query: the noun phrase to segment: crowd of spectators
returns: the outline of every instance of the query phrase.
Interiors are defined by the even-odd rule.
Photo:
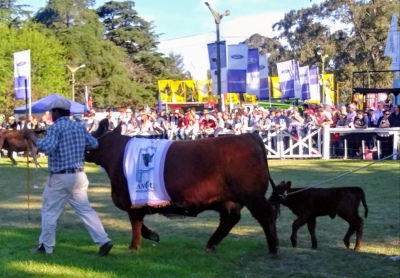
[[[141,109],[135,114],[130,107],[116,111],[109,109],[103,112],[98,112],[93,109],[77,117],[70,118],[82,123],[89,132],[96,130],[101,119],[107,117],[110,121],[110,130],[121,124],[122,134],[132,136],[147,136],[157,134],[157,137],[174,140],[189,140],[198,138],[215,137],[225,134],[239,134],[245,132],[257,132],[264,138],[268,133],[278,130],[286,130],[295,141],[307,135],[318,127],[328,125],[333,128],[337,127],[359,129],[370,127],[386,128],[391,127],[400,127],[400,120],[399,105],[390,105],[380,101],[376,107],[370,107],[365,111],[356,109],[355,103],[339,106],[303,104],[301,113],[296,105],[287,109],[272,108],[268,109],[257,107],[250,109],[243,104],[232,112],[219,112],[206,109],[200,112],[192,108],[185,111],[181,109],[176,109],[169,112],[163,111],[159,112],[149,109]],[[391,154],[393,138],[386,131],[378,133],[333,133],[331,140],[332,144],[331,151],[332,156],[343,156],[344,150],[344,142],[347,141],[348,156],[360,156],[363,151],[360,146],[363,139],[370,151],[377,151],[377,141],[380,141],[383,155]],[[38,129],[44,129],[53,123],[50,114],[46,111],[39,120],[36,116],[31,116],[27,122],[24,115],[17,120],[12,116],[6,120],[4,115],[0,115],[0,127],[6,129],[23,129],[25,125],[29,128]]]

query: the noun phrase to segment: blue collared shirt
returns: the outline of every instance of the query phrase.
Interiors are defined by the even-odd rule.
[[[77,122],[71,120],[66,116],[58,119],[48,128],[46,137],[42,139],[37,139],[36,145],[40,151],[46,153],[48,157],[49,172],[58,172],[64,170],[82,168],[84,167],[84,158],[85,148],[98,148],[98,143],[97,139],[87,132],[84,126]]]

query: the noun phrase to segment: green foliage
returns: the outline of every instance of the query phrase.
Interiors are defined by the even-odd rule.
[[[298,248],[292,248],[290,242],[291,225],[296,216],[284,206],[277,220],[277,232],[280,242],[277,259],[269,259],[267,255],[267,244],[261,227],[246,208],[242,210],[240,221],[220,244],[215,252],[205,252],[203,248],[218,225],[219,215],[213,211],[203,212],[197,217],[171,220],[161,215],[147,215],[144,221],[148,227],[160,234],[161,241],[156,244],[143,238],[141,248],[131,253],[127,249],[131,239],[131,227],[126,213],[118,209],[112,202],[108,177],[95,164],[87,164],[85,168],[90,182],[88,193],[91,204],[99,215],[107,233],[114,243],[114,247],[107,257],[94,256],[98,249],[73,209],[68,204],[57,222],[57,242],[52,256],[30,254],[27,249],[36,247],[40,231],[40,212],[43,189],[49,174],[41,170],[30,170],[30,210],[27,210],[26,158],[16,158],[21,166],[13,167],[7,157],[0,160],[0,218],[0,267],[2,277],[66,277],[70,278],[93,277],[109,278],[134,277],[211,277],[324,277],[372,277],[399,277],[400,272],[399,263],[389,260],[389,256],[398,255],[400,251],[399,241],[400,221],[399,201],[400,195],[398,168],[398,161],[383,161],[319,187],[361,186],[365,192],[370,214],[365,220],[362,249],[358,252],[346,249],[342,240],[349,224],[338,216],[334,220],[327,216],[318,218],[316,230],[319,249],[312,250],[308,231],[306,225],[298,231]],[[361,160],[269,160],[268,164],[275,183],[292,178],[293,187],[306,187],[369,164]],[[41,158],[38,162],[46,169],[47,159]],[[355,239],[354,234],[351,241],[353,248]],[[365,210],[360,206],[360,216]],[[271,195],[271,187],[266,194]]]
[[[15,107],[26,103],[23,101],[15,101],[13,89],[13,53],[16,52],[30,49],[31,53],[32,77],[31,83],[33,100],[46,96],[54,92],[63,93],[66,87],[66,76],[65,71],[62,65],[65,53],[65,49],[54,36],[50,32],[35,24],[24,24],[19,28],[10,28],[5,24],[0,22],[0,57],[0,93],[0,110],[10,115]]]

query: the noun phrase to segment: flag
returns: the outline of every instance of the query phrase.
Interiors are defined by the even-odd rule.
[[[310,99],[320,101],[320,86],[318,80],[319,72],[318,67],[312,67],[309,69],[310,87]]]
[[[172,81],[172,101],[173,103],[186,102],[186,88],[185,83],[186,82],[178,80],[180,81]]]
[[[208,95],[211,94],[212,94],[212,81],[210,80],[197,80],[196,83],[196,89],[198,93],[198,100],[199,102],[203,102],[207,101]]]
[[[30,50],[27,50],[14,53],[14,87],[15,99],[20,100],[30,99],[31,95],[31,69]]]
[[[162,112],[162,103],[161,98],[161,94],[159,91],[158,98],[157,112],[160,113]]]
[[[398,31],[397,14],[393,13],[386,43],[385,51],[384,52],[384,56],[391,57],[398,57],[400,54],[400,32]]]
[[[275,98],[282,98],[282,94],[283,95],[280,89],[280,84],[279,77],[275,76],[270,78],[271,82],[272,92],[272,97]]]
[[[217,62],[217,43],[210,43],[212,44],[208,44],[208,51],[210,67],[210,72],[212,83],[212,92],[213,94],[217,95],[218,89],[217,91],[218,86],[217,69],[218,69]],[[220,56],[221,76],[221,94],[227,92],[227,70],[226,65],[227,67],[226,50],[226,42],[221,40],[220,45]]]
[[[299,68],[300,81],[301,89],[301,99],[303,100],[310,99],[310,81],[309,68],[308,66],[304,66]]]
[[[250,95],[254,95],[258,97],[260,93],[260,83],[259,62],[259,54],[258,49],[248,49],[248,62],[247,66],[246,87],[246,93]]]
[[[172,102],[172,80],[158,80],[158,87],[161,100],[162,103]]]
[[[282,93],[282,99],[296,98],[300,98],[300,92],[301,94],[300,85],[299,74],[298,69],[298,65],[297,61],[293,60],[277,63],[278,72],[278,76],[280,81],[280,86]]]
[[[186,94],[186,101],[189,102],[197,102],[199,98],[198,95],[198,91],[196,85],[196,80],[185,80]]]
[[[234,45],[228,45],[228,59],[227,86],[228,92],[242,93],[246,93],[246,78],[248,62],[248,44],[238,44]]]
[[[260,55],[259,58],[259,73],[260,83],[259,96],[259,100],[264,100],[269,99],[270,95],[269,88],[269,80],[268,63],[268,59],[270,55],[270,53],[265,54],[267,55]]]
[[[332,101],[334,98],[335,93],[334,88],[334,75],[332,74],[325,74],[322,76],[323,82],[323,90],[326,105],[327,104],[330,104],[326,102],[328,101]]]

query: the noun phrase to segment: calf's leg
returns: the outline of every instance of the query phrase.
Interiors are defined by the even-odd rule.
[[[296,247],[297,245],[297,232],[300,227],[304,225],[308,222],[308,219],[305,218],[301,216],[300,216],[293,222],[292,227],[292,233],[290,238],[292,245],[292,247]]]
[[[231,230],[239,221],[241,217],[240,212],[236,212],[232,211],[231,213],[225,210],[221,210],[220,213],[220,222],[218,227],[211,237],[210,238],[205,248],[207,251],[211,251],[215,250],[215,247],[228,235]]]
[[[316,218],[313,218],[307,222],[307,226],[311,237],[312,248],[315,249],[317,249],[317,240],[315,232],[316,224]]]
[[[259,196],[261,197],[251,199],[245,204],[251,213],[254,218],[259,222],[263,229],[268,243],[269,250],[269,254],[273,257],[277,255],[279,242],[276,232],[276,223],[275,210],[271,204],[267,200],[264,196]]]
[[[353,233],[356,232],[356,243],[354,249],[355,250],[360,250],[362,244],[362,240],[364,221],[358,214],[357,212],[353,212],[352,214],[340,214],[338,215],[349,223],[349,228],[343,240],[346,247],[349,248],[350,246],[350,239]]]
[[[11,161],[12,161],[13,165],[17,166],[18,164],[14,158],[13,155],[14,151],[10,150],[8,150],[7,156],[8,156]]]

